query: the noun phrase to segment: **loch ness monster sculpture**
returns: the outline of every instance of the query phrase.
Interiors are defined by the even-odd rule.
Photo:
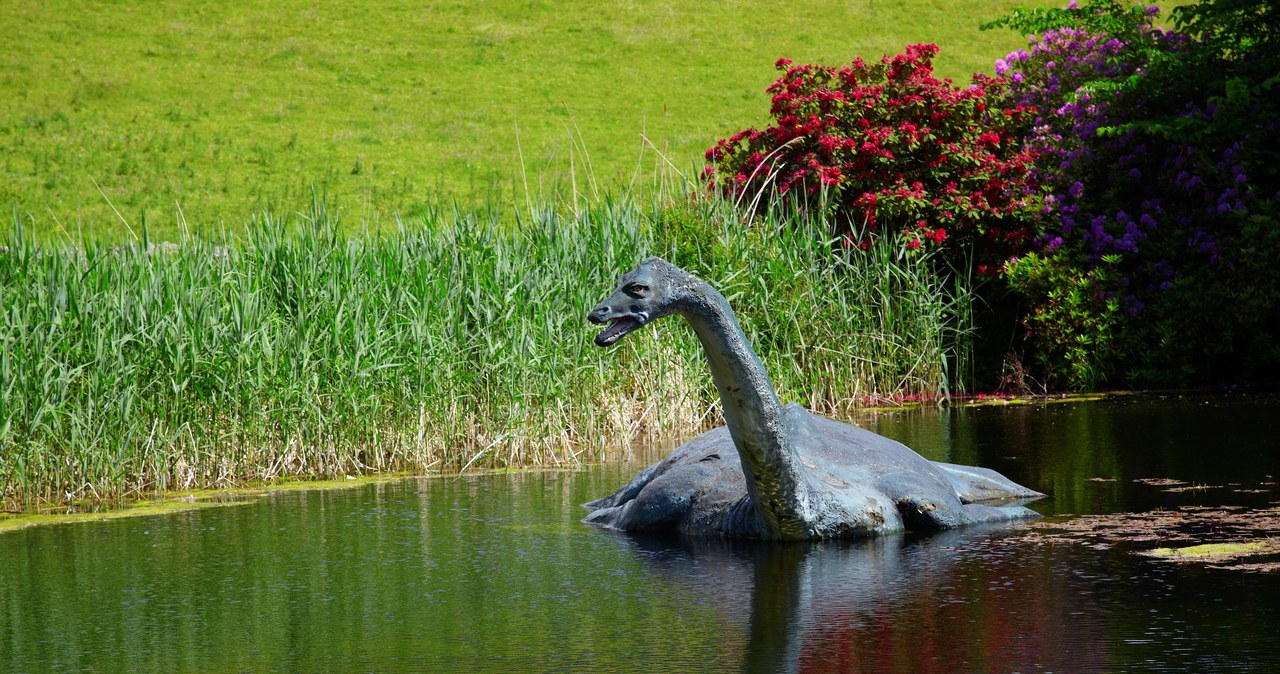
[[[709,284],[660,258],[649,258],[619,280],[615,292],[588,314],[590,322],[608,325],[594,340],[603,348],[652,322],[674,313],[685,317],[700,340],[720,396],[726,425],[703,433],[643,471],[615,494],[584,505],[592,511],[583,522],[623,531],[781,540],[802,540],[867,537],[906,530],[939,530],[975,524],[1035,518],[1038,514],[1013,501],[1036,499],[1044,495],[1015,483],[993,470],[930,461],[902,444],[866,430],[817,415],[796,404],[782,405],[726,298]]]

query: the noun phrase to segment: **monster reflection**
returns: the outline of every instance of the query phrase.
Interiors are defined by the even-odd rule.
[[[719,539],[620,537],[658,578],[683,587],[723,617],[727,640],[741,641],[742,672],[843,672],[1005,670],[1025,668],[1106,671],[1111,663],[1102,638],[1104,626],[1080,609],[1079,593],[1092,593],[1092,584],[1048,565],[1018,563],[1016,525],[993,525],[931,534],[911,534],[858,541],[781,544]]]

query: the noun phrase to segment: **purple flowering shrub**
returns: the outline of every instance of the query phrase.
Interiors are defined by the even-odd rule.
[[[1259,167],[1246,160],[1258,139],[1247,134],[1178,133],[1179,129],[1212,127],[1219,105],[1176,74],[1199,46],[1191,37],[1154,26],[1158,8],[1103,0],[1081,7],[1073,1],[1064,10],[1027,10],[999,22],[1035,32],[1028,47],[996,62],[996,75],[1008,81],[1003,105],[1035,108],[1022,130],[1023,145],[1037,156],[1032,177],[1045,193],[1040,236],[1028,253],[1005,264],[1005,279],[1030,305],[1024,322],[1049,378],[1057,383],[1086,388],[1106,378],[1147,385],[1179,384],[1198,376],[1189,366],[1211,367],[1238,348],[1222,335],[1223,326],[1244,326],[1257,320],[1232,322],[1227,309],[1239,295],[1257,291],[1255,280],[1239,275],[1258,240],[1242,238],[1245,222],[1256,231],[1259,213],[1268,213],[1274,194],[1259,194],[1254,176]]]

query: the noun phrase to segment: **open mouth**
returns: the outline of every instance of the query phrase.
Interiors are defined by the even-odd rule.
[[[595,343],[602,347],[612,345],[624,336],[637,328],[641,327],[641,322],[635,318],[629,317],[619,317],[610,320],[608,327],[595,337]]]

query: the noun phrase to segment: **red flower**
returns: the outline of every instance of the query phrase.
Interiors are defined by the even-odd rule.
[[[846,231],[851,245],[866,246],[884,233],[897,232],[894,244],[909,250],[945,245],[948,254],[978,243],[985,274],[998,273],[998,260],[1025,248],[1037,234],[1005,225],[1010,234],[984,230],[986,224],[1023,222],[1024,211],[1038,208],[1028,164],[1035,154],[1007,142],[1005,123],[1031,111],[1016,108],[1009,117],[1002,97],[986,98],[1002,82],[977,76],[969,87],[936,78],[931,67],[937,45],[910,45],[900,54],[869,63],[858,59],[842,67],[795,65],[787,58],[774,64],[783,71],[768,89],[774,123],[762,131],[750,129],[718,143],[706,156],[718,168],[708,178],[726,198],[767,190],[773,199],[812,202],[802,195],[823,189],[844,212],[842,221],[864,225],[867,235]],[[734,182],[739,174],[754,176],[750,181]]]

